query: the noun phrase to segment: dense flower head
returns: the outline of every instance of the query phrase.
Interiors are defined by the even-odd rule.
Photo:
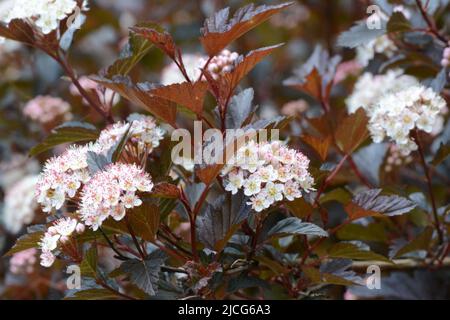
[[[136,114],[131,114],[126,123],[117,123],[108,128],[104,129],[95,143],[91,143],[81,146],[74,145],[69,147],[63,154],[52,158],[47,161],[37,183],[35,195],[38,203],[42,206],[44,212],[50,212],[54,209],[59,210],[63,205],[67,199],[73,199],[81,189],[91,178],[88,166],[87,158],[88,152],[105,155],[115,144],[119,142],[129,128],[130,142],[138,145],[138,150],[150,153],[157,147],[162,139],[165,131],[156,125],[154,118],[147,116]]]
[[[14,274],[29,274],[33,272],[35,264],[37,260],[36,255],[37,251],[36,248],[31,248],[16,253],[12,256],[9,262],[9,270]]]
[[[131,114],[125,123],[121,122],[117,123],[102,131],[98,140],[97,143],[103,146],[112,146],[116,143],[121,140],[129,128],[130,140],[132,143],[136,143],[140,151],[145,150],[150,154],[153,150],[153,149],[159,146],[161,140],[163,139],[165,131],[161,127],[157,126],[155,119],[153,117],[137,114]]]
[[[9,189],[6,192],[4,201],[3,220],[4,225],[7,230],[12,233],[18,233],[24,225],[30,224],[34,219],[36,210],[38,205],[34,197],[35,188],[38,180],[38,175],[29,175],[18,181]]]
[[[102,171],[96,174],[84,187],[82,191],[81,202],[79,213],[81,218],[87,226],[91,226],[92,230],[97,230],[100,225],[110,216],[117,221],[123,220],[127,210],[142,205],[142,200],[138,197],[138,192],[150,192],[153,188],[153,184],[150,175],[137,166],[133,164],[116,163],[110,165]]]
[[[222,174],[225,178],[225,189],[235,195],[242,188],[245,195],[251,197],[249,203],[255,211],[259,212],[269,207],[273,204],[284,199],[290,201],[302,197],[302,191],[307,192],[313,189],[314,180],[308,171],[309,159],[300,152],[282,145],[279,141],[260,143],[252,141],[238,149],[236,154],[222,172]]]
[[[221,74],[230,72],[234,69],[234,65],[240,55],[238,53],[229,51],[228,49],[224,49],[216,56],[212,58],[207,67],[207,69],[216,80]],[[199,68],[203,67],[208,60],[204,58],[199,60]]]
[[[46,124],[58,120],[65,121],[70,120],[71,116],[70,111],[70,105],[62,99],[56,97],[48,96],[38,96],[28,102],[23,110],[23,114],[28,117],[42,124]]]
[[[41,29],[42,33],[47,34],[59,28],[59,22],[65,19],[74,12],[75,8],[78,6],[77,1],[73,0],[16,0],[10,3],[8,12],[4,19],[4,22],[8,23],[15,19],[31,19],[37,27]],[[82,9],[86,9],[85,5]],[[83,3],[86,4],[87,0]]]
[[[54,262],[56,258],[54,252],[58,247],[59,245],[64,244],[69,241],[71,236],[75,233],[80,233],[84,232],[84,225],[74,218],[67,217],[65,218],[61,218],[53,222],[52,226],[50,226],[44,234],[39,243],[39,246],[42,252],[40,256],[41,261],[40,264],[45,267],[50,267]]]
[[[377,143],[382,141],[387,137],[394,141],[404,156],[413,151],[417,149],[417,145],[410,137],[410,131],[416,129],[422,130],[428,133],[433,133],[433,127],[442,113],[447,109],[445,100],[430,88],[418,85],[407,88],[387,95],[380,99],[378,103],[374,105],[368,110],[369,120],[369,129],[373,140]]]
[[[57,210],[61,208],[67,198],[74,198],[82,184],[87,182],[90,178],[87,160],[87,152],[97,150],[98,146],[93,144],[89,144],[84,146],[70,146],[62,155],[51,158],[47,161],[41,174],[36,189],[36,198],[38,202],[43,208],[43,212],[49,212],[53,209]]]
[[[367,110],[386,94],[390,92],[394,92],[413,86],[420,84],[417,79],[411,76],[402,74],[401,70],[390,70],[385,74],[374,75],[371,73],[367,72],[361,75],[355,85],[352,94],[347,98],[346,103],[349,113],[353,113],[361,107]]]

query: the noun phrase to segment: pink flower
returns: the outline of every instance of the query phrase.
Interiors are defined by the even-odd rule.
[[[23,114],[31,119],[43,124],[51,123],[58,120],[61,122],[65,121],[70,120],[72,116],[70,112],[70,105],[66,102],[59,98],[50,96],[38,96],[28,102],[23,110]]]
[[[19,253],[14,254],[10,260],[10,271],[15,274],[21,274],[25,273],[28,274],[34,272],[34,266],[37,260],[36,257],[37,250],[35,248],[31,248],[26,250],[18,252]]]
[[[117,163],[108,166],[105,170],[98,173],[85,185],[82,191],[81,204],[79,214],[87,226],[91,226],[92,230],[97,230],[104,220],[110,216],[119,221],[123,219],[127,210],[141,205],[142,201],[136,192],[150,192],[153,188],[153,184],[150,175],[134,164],[129,164]]]

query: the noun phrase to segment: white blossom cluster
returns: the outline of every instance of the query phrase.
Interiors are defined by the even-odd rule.
[[[130,115],[125,123],[121,122],[115,124],[109,128],[102,131],[97,142],[103,146],[112,146],[116,143],[121,140],[129,128],[130,140],[131,142],[136,144],[139,151],[145,151],[150,154],[153,150],[153,149],[159,146],[162,139],[163,139],[165,132],[161,127],[157,126],[156,121],[151,117],[135,113]]]
[[[54,30],[58,29],[60,21],[64,20],[70,15],[74,13],[76,7],[78,6],[77,1],[73,0],[17,0],[9,2],[7,13],[4,16],[4,22],[9,23],[15,19],[31,19],[34,23],[44,34],[48,34]],[[87,9],[85,4],[82,9]],[[84,1],[84,4],[88,3]]]
[[[152,117],[134,114],[130,117],[128,123],[118,123],[102,131],[98,140],[94,143],[90,143],[83,146],[70,146],[62,155],[49,159],[46,163],[38,181],[36,189],[36,198],[38,202],[43,208],[43,212],[50,212],[54,209],[59,210],[68,198],[74,200],[82,186],[88,182],[91,178],[88,168],[87,156],[89,151],[98,154],[106,154],[123,136],[130,126],[131,143],[135,143],[141,148],[149,153],[159,145],[159,141],[163,138],[164,131],[158,127]]]
[[[141,205],[142,201],[136,192],[150,192],[153,188],[153,184],[149,174],[145,172],[140,168],[133,164],[116,163],[108,166],[105,170],[98,173],[85,185],[82,191],[81,204],[79,214],[84,223],[95,231],[110,216],[117,221],[123,220],[127,210]]]
[[[45,267],[50,267],[54,262],[56,258],[54,252],[58,247],[58,245],[63,245],[69,242],[71,237],[74,232],[83,233],[86,227],[76,219],[67,217],[68,218],[61,218],[55,221],[52,226],[49,227],[39,242],[39,246],[42,252],[40,256],[40,264]]]
[[[222,172],[225,182],[225,189],[235,195],[242,188],[245,195],[251,197],[249,203],[255,211],[259,212],[270,207],[273,204],[284,199],[291,201],[302,196],[302,191],[307,192],[313,189],[314,180],[308,171],[309,159],[300,152],[282,145],[279,141],[260,143],[251,141],[237,150],[236,154]]]
[[[11,188],[6,190],[4,205],[3,224],[8,231],[14,234],[18,233],[24,225],[27,225],[33,222],[38,205],[34,197],[35,190],[38,179],[38,175],[29,175],[16,182]]]
[[[410,137],[411,130],[418,129],[429,133],[433,133],[433,127],[436,123],[442,112],[447,109],[445,100],[430,88],[418,85],[395,92],[386,95],[368,110],[369,122],[369,130],[373,140],[377,143],[381,142],[387,137],[396,143],[397,146],[403,155],[407,155],[412,151],[417,150],[417,145]]]
[[[225,49],[216,56],[212,58],[208,65],[207,69],[216,80],[221,74],[229,72],[233,70],[235,61],[239,58],[239,54],[235,52],[231,52],[227,49]],[[208,57],[198,54],[183,54],[182,57],[186,72],[191,81],[195,81],[201,77],[202,69],[206,64]],[[173,62],[163,69],[161,73],[161,84],[168,85],[185,82],[186,80],[176,64]],[[203,76],[202,80],[206,80]]]
[[[419,84],[419,81],[414,77],[402,74],[402,70],[389,70],[384,74],[374,75],[370,72],[366,72],[360,76],[357,82],[356,82],[352,93],[346,100],[347,109],[349,113],[354,113],[361,107],[367,111],[385,95],[391,92],[396,92]]]

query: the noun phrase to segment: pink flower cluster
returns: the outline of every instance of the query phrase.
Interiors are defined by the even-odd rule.
[[[35,264],[37,260],[36,257],[37,250],[35,248],[31,248],[26,250],[15,253],[11,258],[9,263],[10,263],[9,269],[11,273],[16,274],[28,274],[33,273]]]
[[[53,252],[57,249],[59,243],[63,244],[67,243],[74,232],[83,233],[86,227],[76,219],[72,218],[62,218],[55,221],[52,226],[49,227],[44,235],[41,239],[39,246],[42,252],[40,256],[41,261],[40,264],[45,267],[50,267],[54,262],[56,257]]]
[[[152,152],[154,148],[158,146],[161,139],[163,140],[164,130],[157,126],[152,117],[135,114],[127,119],[131,122],[123,123],[118,123],[102,131],[99,138],[95,143],[91,143],[83,146],[70,146],[62,155],[49,159],[46,163],[37,183],[35,195],[38,203],[43,207],[43,212],[50,212],[54,209],[59,210],[67,199],[74,199],[79,191],[91,178],[88,168],[87,157],[88,152],[93,152],[99,154],[106,154],[115,143],[119,141],[130,127],[129,133],[131,137],[131,143],[135,143],[140,151]]]
[[[446,68],[450,66],[450,43],[449,41],[449,46],[445,48],[443,52],[443,56],[441,62],[442,67]]]
[[[53,209],[57,210],[61,208],[67,198],[74,198],[82,184],[86,183],[90,178],[87,161],[87,152],[96,150],[95,144],[89,144],[85,146],[70,146],[62,155],[49,159],[45,165],[37,183],[35,195],[38,203],[42,206],[44,212],[49,212]]]
[[[309,159],[300,152],[289,148],[277,141],[269,143],[257,143],[252,141],[240,148],[227,166],[223,169],[222,174],[225,178],[225,189],[235,194],[242,188],[245,195],[251,197],[249,203],[255,211],[259,212],[270,207],[273,204],[284,199],[291,201],[302,196],[302,191],[307,192],[313,189],[314,180],[308,171]]]
[[[23,110],[23,114],[28,117],[42,124],[50,123],[56,121],[65,121],[70,120],[72,116],[70,112],[70,105],[66,102],[59,98],[50,96],[38,96],[28,102]]]
[[[91,226],[94,231],[110,216],[117,221],[123,219],[126,213],[126,209],[130,209],[141,205],[142,201],[136,192],[150,192],[153,188],[153,184],[150,175],[134,164],[129,164],[117,163],[108,166],[105,170],[98,173],[84,186],[81,198],[81,204],[79,212],[81,218],[87,226]]]
[[[216,79],[222,74],[230,72],[234,69],[234,65],[239,56],[239,54],[235,52],[231,52],[227,49],[223,49],[220,54],[212,58],[207,68],[214,78]],[[207,59],[202,58],[199,63],[200,67],[203,67],[206,63]]]

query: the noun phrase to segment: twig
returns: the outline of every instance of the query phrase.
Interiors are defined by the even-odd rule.
[[[422,146],[417,129],[416,129],[413,134],[418,147],[418,151],[420,156],[421,161],[425,174],[427,182],[429,195],[431,202],[432,206],[432,210],[434,221],[435,226],[438,236],[439,242],[441,245],[444,241],[444,238],[442,230],[440,225],[439,218],[437,211],[437,207],[432,186],[432,182],[430,174],[424,155],[423,147]]]
[[[434,21],[430,19],[421,1],[422,0],[416,0],[416,3],[423,18],[428,26],[430,32],[434,35],[440,40],[446,44],[448,44],[448,39],[439,32]]]

